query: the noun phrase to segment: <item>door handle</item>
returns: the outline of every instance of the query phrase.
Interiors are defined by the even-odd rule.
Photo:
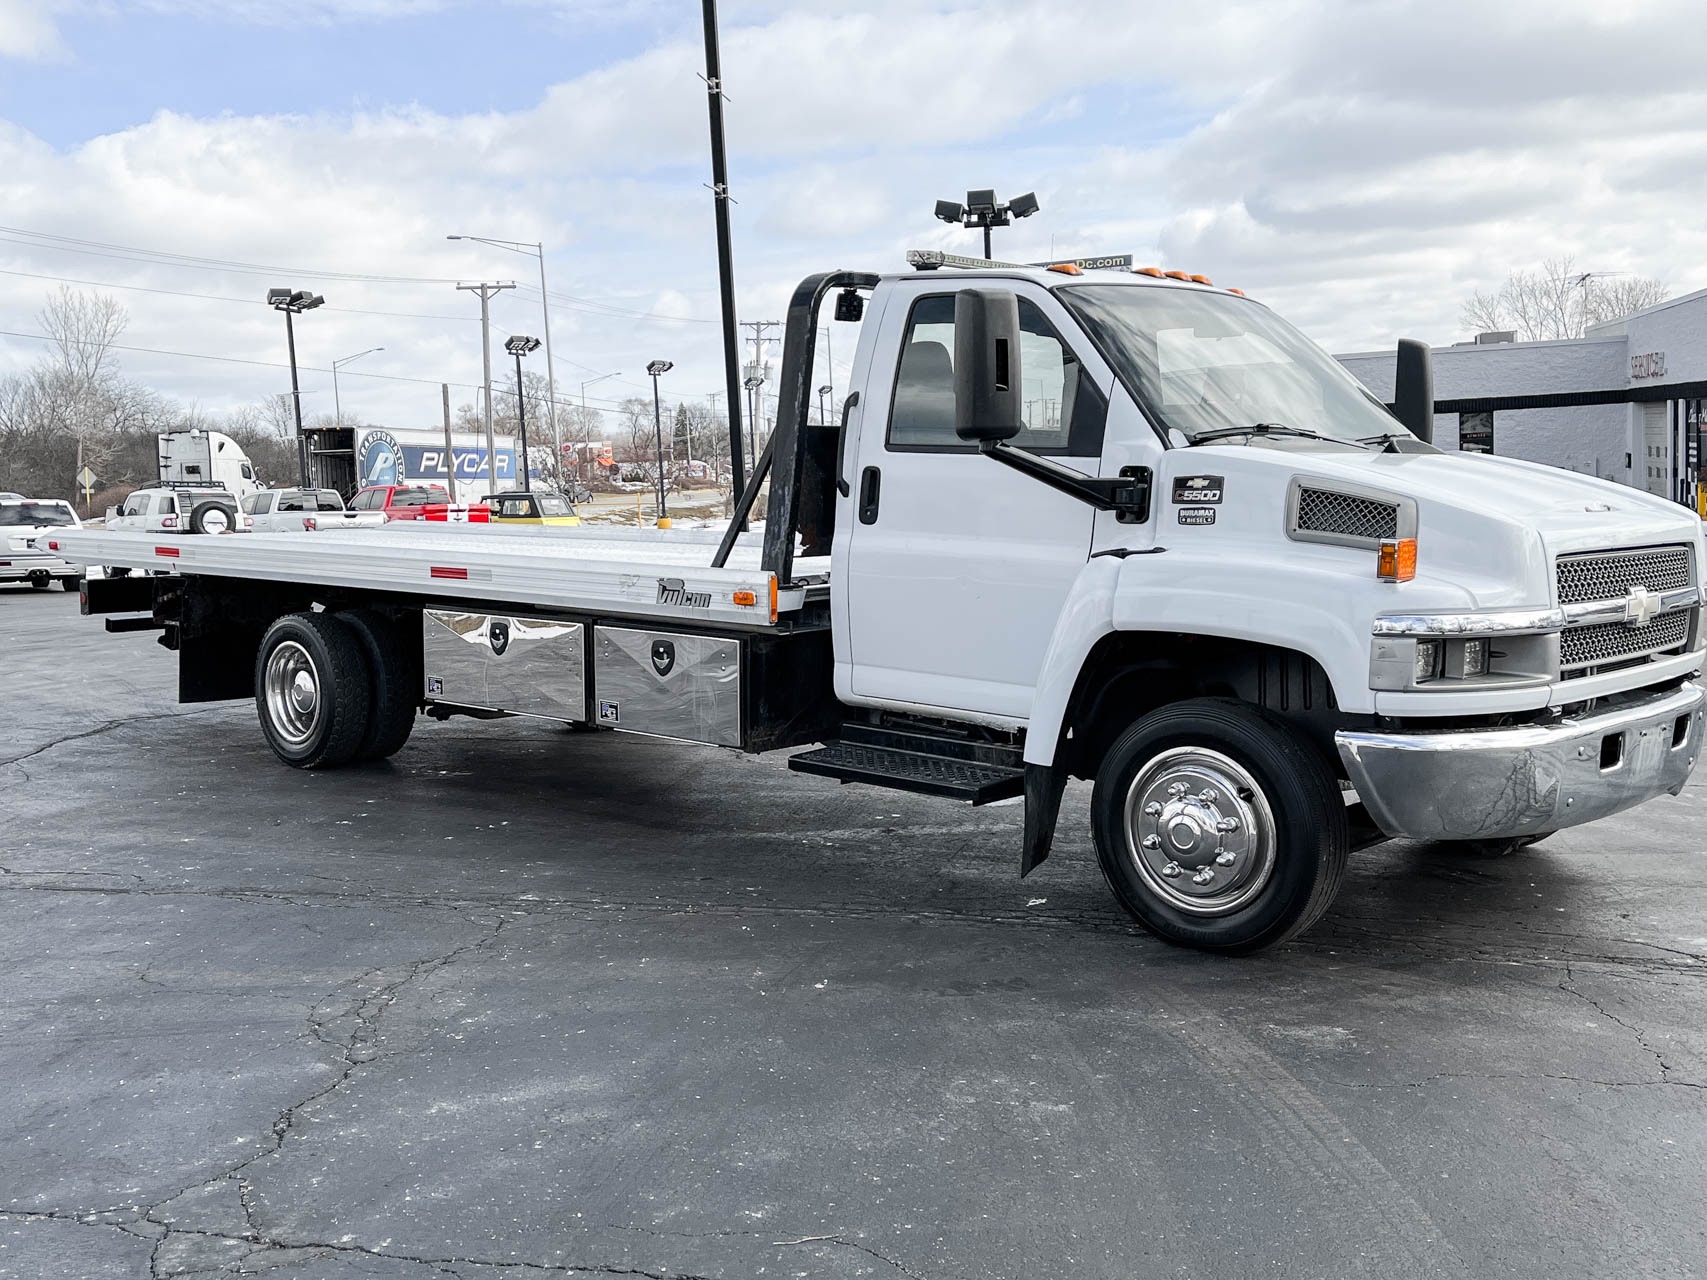
[[[874,466],[868,466],[862,471],[859,499],[858,516],[860,523],[868,525],[875,523],[878,515],[880,492],[880,469]]]

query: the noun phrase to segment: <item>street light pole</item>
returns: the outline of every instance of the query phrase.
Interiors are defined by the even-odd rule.
[[[496,456],[491,391],[489,300],[499,291],[516,287],[511,283],[456,284],[458,290],[478,293],[481,303],[484,404],[484,429],[487,459],[487,479],[493,490],[497,492]]]
[[[337,374],[340,366],[357,360],[368,354],[384,351],[385,347],[376,347],[333,361],[331,365],[334,385],[335,409],[335,416],[338,425],[342,425],[341,410]]]
[[[647,366],[654,383],[655,420],[658,492],[658,515],[659,527],[667,527],[667,516],[661,423],[661,405],[659,387],[659,377],[673,368],[673,363],[665,360],[654,360]]]
[[[828,427],[829,423],[829,414],[827,400],[834,388],[827,384],[819,387],[818,392],[820,403],[820,425]]]
[[[540,346],[539,340],[530,336],[517,334],[510,337],[505,348],[515,356],[522,471],[522,488],[524,492],[531,492],[531,483],[525,415],[525,386],[523,378],[521,361],[523,356],[529,354]]]
[[[268,289],[266,300],[269,305],[285,314],[292,386],[292,397],[299,458],[299,473],[301,488],[312,488],[307,443],[304,436],[297,365],[294,341],[293,315],[316,308],[324,303],[324,297],[304,291],[285,288]]]
[[[561,441],[556,415],[556,402],[554,366],[552,354],[548,296],[546,292],[546,277],[542,242],[513,242],[473,236],[447,235],[447,240],[469,240],[517,252],[526,252],[530,249],[538,259],[539,266],[544,344],[547,362],[548,392],[548,422],[557,454],[556,465],[561,468]]]

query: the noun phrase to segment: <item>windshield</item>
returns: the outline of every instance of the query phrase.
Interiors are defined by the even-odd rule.
[[[74,524],[74,515],[70,508],[63,503],[51,502],[24,502],[13,504],[0,505],[0,526],[67,527]]]
[[[1121,378],[1156,423],[1192,439],[1206,433],[1269,424],[1353,442],[1404,431],[1383,405],[1331,356],[1263,306],[1235,297],[1186,289],[1091,284],[1059,289],[1057,294],[1080,317],[1115,366]]]

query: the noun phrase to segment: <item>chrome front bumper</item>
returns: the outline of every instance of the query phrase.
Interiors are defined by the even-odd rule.
[[[1373,821],[1388,835],[1437,840],[1499,838],[1549,832],[1606,817],[1664,793],[1678,794],[1700,755],[1707,691],[1689,682],[1680,689],[1612,710],[1546,726],[1413,733],[1337,732],[1335,742],[1350,779]]]

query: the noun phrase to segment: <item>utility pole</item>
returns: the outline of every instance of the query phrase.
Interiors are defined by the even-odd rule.
[[[755,388],[755,377],[758,387],[762,387],[767,371],[767,367],[763,357],[763,348],[768,330],[780,328],[780,322],[772,321],[742,322],[741,326],[752,331],[753,361],[748,367],[748,374],[743,383],[750,391],[752,402],[750,420],[750,446],[755,460],[758,455],[758,424],[762,402]]]
[[[484,404],[484,429],[487,459],[488,482],[493,492],[497,492],[496,458],[491,391],[491,371],[489,299],[502,290],[514,288],[514,282],[504,283],[456,284],[458,290],[478,293],[481,303]]]
[[[715,0],[703,0],[703,22],[706,70],[704,76],[708,97],[709,125],[720,286],[720,295],[733,483],[736,496],[745,488],[745,472],[739,416],[739,392],[741,381],[730,226],[728,206],[730,199],[726,162],[718,26]]]

